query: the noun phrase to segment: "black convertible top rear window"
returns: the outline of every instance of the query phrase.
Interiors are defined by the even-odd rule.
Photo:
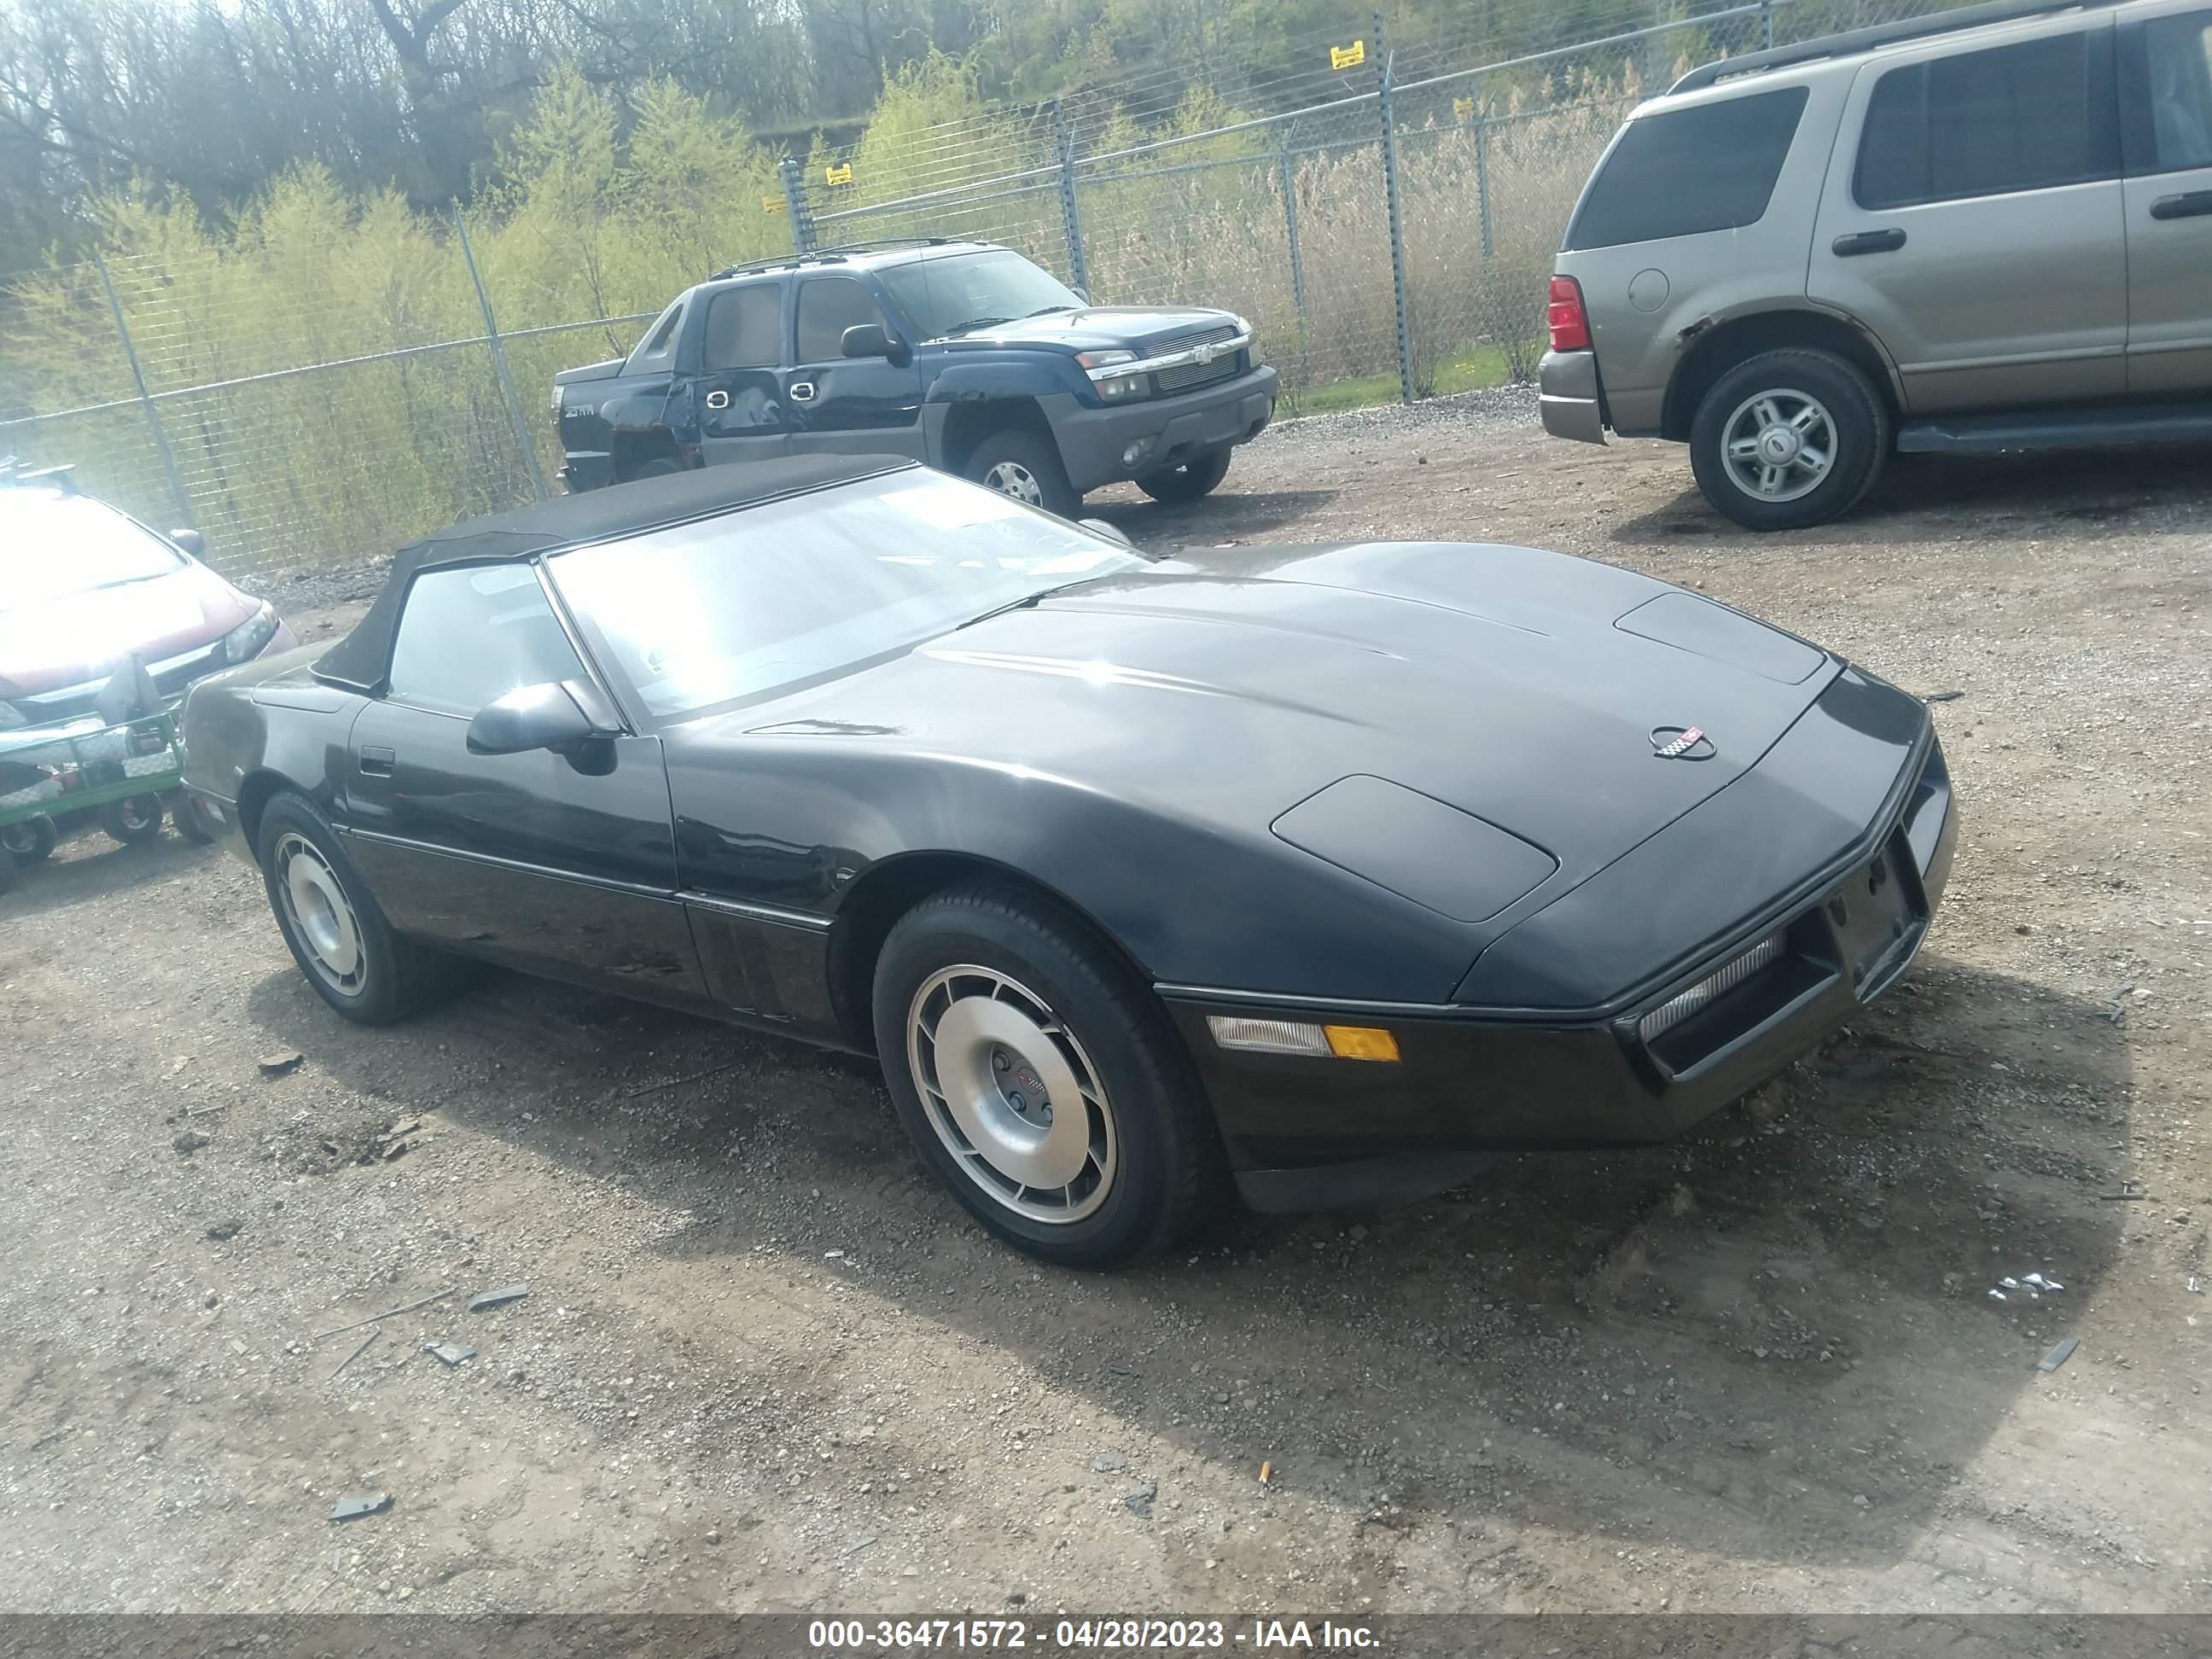
[[[1763,218],[1807,101],[1808,89],[1798,85],[1633,119],[1586,189],[1565,238],[1565,251],[1589,249],[1740,228]]]

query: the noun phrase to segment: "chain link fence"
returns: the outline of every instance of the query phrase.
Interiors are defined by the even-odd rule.
[[[1466,64],[1474,37],[1393,43],[1379,12],[1327,32],[1269,40],[1267,73],[1246,76],[1243,92],[1279,107],[1238,111],[1185,92],[1173,106],[1148,107],[1145,75],[1083,94],[784,160],[779,177],[736,179],[760,236],[803,251],[896,236],[977,237],[1013,246],[1104,304],[1198,303],[1246,314],[1282,376],[1288,410],[1425,397],[1532,378],[1544,343],[1544,281],[1583,179],[1628,110],[1695,63],[1947,7],[1947,0],[1751,0],[1692,15],[1658,3],[1649,27],[1506,60]],[[0,456],[74,465],[85,486],[152,523],[199,529],[222,572],[242,582],[384,552],[429,528],[541,496],[560,456],[547,395],[557,368],[624,352],[665,299],[634,263],[600,280],[600,226],[558,222],[483,265],[459,213],[439,234],[393,240],[395,269],[301,255],[260,262],[206,241],[0,277]],[[715,255],[678,225],[665,264],[705,276]],[[601,315],[563,317],[579,291]]]

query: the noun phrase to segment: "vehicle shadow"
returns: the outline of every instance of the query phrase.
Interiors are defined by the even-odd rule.
[[[1962,533],[1996,536],[2014,523],[2068,527],[2080,534],[2098,528],[2124,530],[2157,529],[2162,519],[2200,516],[2212,493],[2212,446],[2164,445],[2131,450],[1978,456],[1898,455],[1865,500],[1839,522],[1800,532],[1754,532],[1720,515],[1692,486],[1650,512],[1622,520],[1608,532],[1613,541],[1634,544],[1672,544],[1688,536],[1785,544],[1799,539],[1826,544],[1859,541],[1893,544],[1949,541]]]
[[[98,895],[167,884],[216,859],[220,848],[190,842],[166,831],[158,839],[132,847],[116,843],[94,830],[65,842],[47,859],[16,868],[13,888],[0,895],[0,921],[44,914]]]
[[[686,1223],[648,1248],[671,1269],[709,1269],[718,1295],[738,1260],[772,1264],[775,1284],[835,1276],[861,1298],[986,1345],[1121,1423],[1243,1476],[1269,1460],[1279,1483],[1377,1516],[1360,1537],[1387,1557],[1421,1533],[1459,1549],[1489,1527],[1537,1526],[1613,1542],[1668,1538],[1750,1563],[1893,1564],[1954,1523],[1954,1492],[2112,1263],[2126,1206],[2099,1200],[2125,1173],[2128,1052],[2107,1010],[1931,954],[1899,990],[1817,1055],[1675,1144],[1623,1152],[1523,1157],[1445,1198],[1357,1216],[1274,1218],[1227,1214],[1188,1255],[1119,1276],[1044,1272],[988,1239],[920,1170],[868,1064],[573,990],[495,976],[450,1007],[398,1031],[341,1029],[291,974],[273,975],[252,994],[254,1018],[342,1081],[620,1186]],[[687,1328],[684,1340],[727,1344],[732,1376],[781,1364],[811,1376],[823,1357],[773,1326]],[[1998,1278],[2038,1270],[2065,1287],[2046,1297],[1987,1294]],[[1102,1442],[1054,1448],[1076,1480]],[[912,1461],[942,1456],[914,1425]],[[897,1419],[884,1429],[885,1455],[903,1455]]]
[[[1097,518],[1113,525],[1139,547],[1156,551],[1180,544],[1205,545],[1262,534],[1299,521],[1333,501],[1340,492],[1329,489],[1238,493],[1232,485],[1220,493],[1191,503],[1172,504],[1154,502],[1131,486],[1118,486],[1087,499],[1079,516]]]

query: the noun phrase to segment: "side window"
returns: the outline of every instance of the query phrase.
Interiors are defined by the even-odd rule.
[[[655,363],[668,357],[684,312],[681,301],[670,307],[654,324],[646,337],[633,351],[625,366],[644,366]]]
[[[889,325],[879,306],[864,284],[850,277],[817,277],[805,282],[799,287],[797,315],[797,362],[817,365],[842,359],[842,337],[846,328],[871,323]]]
[[[1567,250],[1591,249],[1745,227],[1763,218],[1807,102],[1808,92],[1802,86],[1738,97],[1632,120],[1592,179],[1574,216],[1565,242]]]
[[[725,290],[713,296],[707,313],[704,345],[704,367],[709,370],[776,368],[781,362],[781,288],[771,282]]]
[[[502,564],[429,571],[413,580],[398,623],[388,679],[390,697],[413,706],[468,717],[506,693],[526,685],[580,677],[584,671],[562,627],[551,611],[532,566]]]
[[[2123,94],[2130,173],[2145,174],[2212,167],[2212,9],[2151,19],[2129,31],[2124,38]]]
[[[2114,178],[2118,173],[2118,146],[2109,30],[2100,28],[1944,58],[1890,70],[1881,77],[1869,100],[1853,181],[1858,205],[1872,210],[2009,193]]]

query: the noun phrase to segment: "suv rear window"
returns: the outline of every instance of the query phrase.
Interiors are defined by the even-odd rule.
[[[1633,119],[1588,186],[1565,240],[1566,251],[1583,250],[1741,228],[1763,218],[1807,101],[1808,89],[1799,85]]]
[[[1950,56],[1893,70],[1881,76],[1868,104],[1853,192],[1860,207],[1874,210],[1995,195],[2116,178],[2119,171],[2117,100],[2108,28]]]

